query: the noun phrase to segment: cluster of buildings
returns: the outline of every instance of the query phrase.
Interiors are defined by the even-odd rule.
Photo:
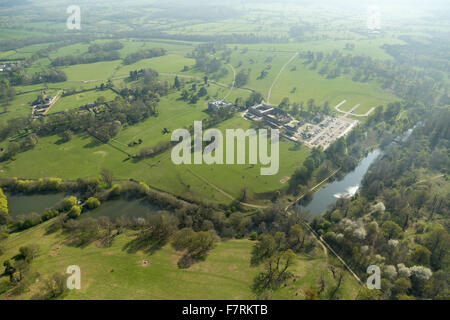
[[[260,104],[249,108],[244,114],[245,119],[256,121],[262,121],[271,128],[275,128],[281,130],[284,137],[294,142],[300,142],[310,148],[317,147],[321,147],[325,150],[328,146],[341,137],[349,133],[358,122],[357,120],[345,117],[335,117],[320,115],[308,121],[300,121],[295,119],[284,111],[278,108],[269,106],[264,104]]]
[[[245,118],[250,120],[257,121],[264,121],[266,125],[267,125],[273,128],[281,129],[293,120],[291,116],[281,109],[272,107],[264,104],[261,104],[250,107],[244,115]]]
[[[211,111],[218,111],[224,109],[229,109],[234,108],[234,105],[232,103],[228,103],[223,100],[218,100],[216,101],[212,101],[208,103],[208,110]]]
[[[11,62],[0,62],[0,72],[3,72],[11,70],[16,64]]]
[[[51,98],[47,95],[45,91],[42,91],[40,95],[33,103],[32,108],[32,118],[35,119],[45,114],[51,105]]]
[[[325,151],[334,141],[347,134],[357,125],[358,121],[344,116],[338,118],[330,116],[318,115],[313,119],[306,121],[300,121],[295,119],[286,112],[279,108],[270,106],[263,103],[248,108],[243,114],[244,118],[248,120],[262,122],[269,127],[280,130],[283,137],[297,143],[302,143],[310,148],[317,147],[322,147]],[[208,103],[208,110],[215,111],[224,109],[234,108],[234,105],[223,100],[213,101]]]
[[[42,91],[38,98],[33,102],[32,107],[32,119],[35,119],[46,114],[51,107],[57,102],[60,97],[58,93],[55,97],[51,98],[47,95],[45,91]]]

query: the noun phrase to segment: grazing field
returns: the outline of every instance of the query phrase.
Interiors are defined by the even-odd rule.
[[[348,101],[339,109],[347,111],[357,104],[361,104],[354,112],[360,114],[364,114],[373,107],[386,104],[397,100],[396,97],[380,88],[378,84],[374,82],[361,83],[353,81],[344,75],[334,79],[328,79],[324,76],[319,74],[316,70],[311,70],[303,65],[303,60],[295,59],[285,70],[281,75],[272,90],[271,103],[279,103],[284,97],[288,97],[292,101],[302,101],[306,102],[310,98],[315,99],[316,104],[322,105],[327,100],[331,107],[346,99]],[[293,66],[297,67],[295,71],[290,71]],[[296,88],[294,93],[293,88]]]
[[[124,76],[128,76],[130,71],[151,68],[159,72],[168,73],[180,73],[185,65],[191,67],[195,62],[195,60],[188,58],[175,54],[170,53],[160,57],[156,57],[139,61],[133,64],[122,66],[118,69],[115,75],[116,77]]]
[[[231,62],[237,72],[250,69],[249,82],[242,87],[252,88],[263,94],[267,100],[269,88],[273,85],[270,98],[270,104],[278,104],[287,96],[291,102],[305,102],[310,98],[314,99],[316,103],[321,105],[327,100],[332,106],[346,99],[347,103],[342,106],[342,110],[347,111],[357,104],[361,104],[354,113],[364,114],[373,107],[398,100],[394,95],[382,89],[379,84],[374,81],[364,83],[352,81],[348,76],[343,75],[334,79],[329,79],[303,64],[304,60],[295,57],[276,78],[281,69],[297,51],[268,51],[240,49],[231,56]],[[262,80],[260,76],[263,69],[268,73]]]
[[[112,76],[116,68],[120,67],[120,60],[116,60],[114,61],[106,61],[94,63],[86,64],[82,64],[61,68],[65,72],[67,76],[68,81],[78,81],[101,80],[105,81]]]
[[[252,193],[258,193],[272,191],[285,186],[281,181],[284,177],[292,175],[296,168],[301,167],[304,161],[309,154],[309,149],[304,146],[296,147],[295,143],[282,139],[279,143],[279,170],[277,174],[263,176],[260,172],[261,167],[267,167],[267,165],[261,165],[258,159],[258,164],[254,165],[245,164],[243,165],[193,165],[188,167],[194,172],[233,196],[239,196],[241,187],[246,187]],[[249,128],[251,122],[246,120],[239,116],[226,121],[217,127],[223,132],[225,141],[225,129],[241,128],[245,130]],[[246,160],[248,163],[248,147],[246,150]],[[227,154],[224,150],[224,158]]]

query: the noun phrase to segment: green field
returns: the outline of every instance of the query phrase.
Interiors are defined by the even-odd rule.
[[[396,97],[380,88],[375,82],[361,83],[363,82],[355,82],[343,75],[335,79],[328,79],[324,76],[319,74],[316,70],[311,70],[303,65],[302,60],[296,59],[287,67],[274,86],[272,90],[271,103],[279,103],[284,97],[288,97],[292,101],[306,101],[311,98],[315,99],[315,102],[321,105],[327,100],[332,107],[344,100],[348,101],[339,109],[347,111],[357,104],[361,104],[354,112],[358,114],[364,114],[373,107],[386,104],[397,100]],[[293,66],[297,66],[295,71],[289,71]],[[295,86],[296,90],[295,93],[290,93]]]
[[[235,197],[239,196],[241,187],[247,187],[250,193],[256,193],[272,191],[285,186],[280,180],[289,176],[301,165],[309,152],[308,148],[293,149],[294,144],[281,140],[280,145],[280,168],[278,174],[271,176],[260,176],[260,165],[256,165],[252,168],[248,165],[174,165],[170,158],[170,150],[153,158],[137,162],[125,161],[127,156],[108,145],[92,145],[92,139],[85,135],[75,136],[69,143],[59,144],[58,136],[42,137],[38,145],[32,150],[17,155],[16,160],[2,163],[0,176],[15,176],[24,178],[57,177],[72,179],[97,176],[101,168],[106,167],[112,169],[117,178],[123,179],[132,178],[149,183],[151,185],[176,194],[201,199],[214,200],[227,203],[231,200],[216,190],[192,173],[193,172]],[[137,152],[139,147],[127,147],[128,143],[141,137],[144,142],[142,146],[151,145],[163,139],[170,139],[170,135],[162,135],[161,131],[166,125],[171,124],[170,120],[163,122],[158,118],[151,118],[140,124],[141,132],[135,127],[123,130],[115,140],[110,143],[129,152]],[[227,128],[246,128],[250,126],[250,122],[237,117],[226,121],[217,128],[223,130]],[[199,120],[205,117],[200,109],[197,117],[193,115],[192,122],[185,122],[185,126],[192,124],[194,120]],[[52,153],[52,166],[48,165],[47,160]],[[169,126],[167,127],[172,130],[177,127]],[[182,110],[172,109],[174,113]],[[180,118],[180,128],[182,122]]]
[[[66,73],[68,81],[87,81],[98,80],[105,81],[112,76],[116,68],[120,67],[120,60],[113,61],[106,61],[88,64],[83,64],[66,67],[61,69]]]

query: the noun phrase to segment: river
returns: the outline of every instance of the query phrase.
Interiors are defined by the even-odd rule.
[[[409,137],[416,126],[422,124],[418,122],[413,128],[409,129],[399,136],[394,139],[388,146],[383,149],[377,149],[369,153],[358,165],[354,170],[346,174],[343,179],[330,183],[315,193],[312,200],[306,206],[298,205],[296,206],[303,211],[310,211],[313,216],[321,214],[328,209],[328,206],[336,202],[338,198],[346,197],[350,197],[356,194],[360,187],[365,174],[373,162],[389,148],[397,143],[406,141]]]
[[[358,165],[354,170],[346,174],[342,180],[332,182],[315,193],[312,200],[305,206],[300,206],[301,210],[305,211],[309,211],[314,215],[320,214],[327,210],[328,206],[333,203],[339,198],[353,196],[358,191],[365,174],[371,165],[382,153],[381,149],[376,149],[368,154]]]

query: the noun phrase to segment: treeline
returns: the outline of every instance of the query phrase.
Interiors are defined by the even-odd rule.
[[[67,80],[67,77],[64,71],[56,68],[52,68],[37,72],[32,75],[27,74],[21,65],[17,65],[10,70],[4,72],[4,79],[8,80],[11,85],[26,85],[44,83],[49,83],[63,82]]]
[[[227,34],[204,35],[196,34],[172,34],[141,28],[140,30],[136,30],[117,33],[116,36],[120,38],[131,38],[158,39],[173,40],[195,42],[213,42],[233,44],[246,44],[269,43],[286,43],[289,41],[288,37],[272,35],[263,35],[251,33]]]
[[[450,48],[449,43],[444,39],[434,36],[429,39],[425,45],[423,42],[414,40],[411,36],[405,35],[398,38],[407,44],[385,44],[381,47],[395,58],[399,62],[428,69],[433,69],[439,71],[436,75],[439,78],[435,80],[443,80],[443,72],[446,73],[450,72],[450,54],[449,56]]]
[[[103,35],[93,34],[87,34],[83,33],[81,34],[59,33],[55,33],[55,34],[43,36],[35,36],[25,38],[5,39],[0,42],[0,46],[4,51],[17,49],[32,45],[50,43],[54,44],[62,42],[66,45],[78,43],[88,43],[94,40],[103,38]]]
[[[91,53],[77,56],[73,55],[69,55],[60,57],[57,57],[52,60],[51,65],[55,67],[60,66],[69,66],[79,64],[85,64],[98,62],[103,61],[109,61],[116,60],[120,59],[120,55],[117,51],[113,51],[105,52],[101,51],[99,52]]]
[[[123,61],[124,64],[127,65],[132,64],[141,60],[156,57],[163,56],[165,55],[167,51],[163,48],[150,48],[152,49],[141,50],[137,52],[127,55]]]
[[[98,44],[97,43],[90,46],[89,45],[88,52],[92,54],[93,54],[101,52],[119,50],[125,47],[124,46],[120,41],[111,41],[113,42],[109,42]]]

